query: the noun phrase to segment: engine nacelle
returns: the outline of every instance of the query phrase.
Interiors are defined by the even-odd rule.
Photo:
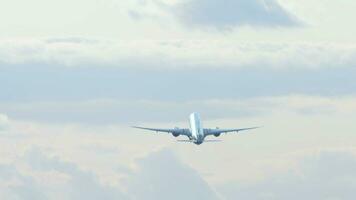
[[[180,135],[179,131],[180,133],[179,129],[180,131],[179,127],[177,127],[173,128],[177,131],[175,131],[171,134],[175,137],[178,137]]]
[[[218,133],[214,134],[215,137],[219,137],[221,134],[222,133]]]

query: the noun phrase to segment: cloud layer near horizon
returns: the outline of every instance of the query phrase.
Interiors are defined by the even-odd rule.
[[[354,191],[356,187],[356,172],[353,170],[356,166],[356,158],[355,154],[347,152],[329,151],[325,151],[311,156],[307,156],[298,163],[294,170],[290,170],[283,173],[279,173],[269,177],[262,181],[252,184],[245,184],[242,182],[228,183],[221,186],[219,191],[223,194],[227,200],[240,199],[251,199],[260,200],[264,199],[283,200],[287,199],[292,200],[306,199],[307,200],[314,200],[335,199],[350,200],[354,199]]]
[[[54,200],[67,199],[65,200],[90,199],[95,200],[99,198],[112,199],[193,199],[201,198],[210,199],[234,199],[239,198],[268,199],[307,199],[322,200],[331,198],[349,200],[353,199],[353,192],[356,187],[354,168],[356,167],[356,156],[350,151],[323,151],[314,154],[304,155],[298,161],[294,167],[290,166],[281,172],[268,173],[262,180],[251,182],[236,181],[215,185],[208,185],[200,173],[183,162],[171,150],[165,149],[149,153],[135,161],[137,169],[119,170],[115,173],[124,175],[124,179],[117,179],[121,184],[110,185],[101,181],[96,172],[82,169],[76,164],[68,161],[64,161],[60,158],[46,155],[43,151],[33,147],[19,160],[15,161],[11,164],[0,164],[0,197],[9,200],[39,200],[43,199]],[[294,195],[297,190],[298,196]]]
[[[189,199],[193,200],[198,198],[211,199],[217,199],[216,194],[197,172],[180,161],[173,152],[167,149],[163,149],[157,152],[152,152],[137,162],[137,172],[119,171],[116,173],[124,175],[124,180],[117,180],[117,182],[123,181],[124,188],[117,185],[111,186],[101,182],[96,174],[90,171],[81,169],[75,163],[63,161],[60,158],[47,156],[43,151],[35,148],[26,152],[24,157],[10,165],[8,164],[0,164],[0,197],[9,200],[39,200],[43,199],[54,200],[73,200],[84,199],[88,200],[109,199],[164,199],[168,198],[173,199]],[[14,164],[18,162],[22,165]]]

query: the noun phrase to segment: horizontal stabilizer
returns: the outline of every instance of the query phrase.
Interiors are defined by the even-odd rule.
[[[221,142],[223,140],[204,140],[204,142]]]
[[[195,142],[192,140],[177,140],[177,142]]]
[[[189,142],[193,143],[195,141],[193,140],[177,140],[177,142]],[[220,142],[223,140],[204,140],[204,142]]]

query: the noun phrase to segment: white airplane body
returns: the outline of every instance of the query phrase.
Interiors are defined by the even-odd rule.
[[[190,140],[180,140],[178,141],[185,142],[191,142],[197,145],[199,145],[203,143],[206,136],[213,135],[218,138],[222,133],[236,132],[253,129],[259,128],[260,127],[256,127],[237,129],[221,129],[217,128],[213,129],[207,129],[203,128],[200,117],[198,113],[193,113],[189,115],[189,119],[190,129],[182,129],[178,128],[170,129],[163,129],[149,128],[134,126],[134,128],[136,128],[153,131],[160,132],[170,133],[174,136],[177,137],[181,135],[187,136]],[[217,140],[205,140],[211,142]]]

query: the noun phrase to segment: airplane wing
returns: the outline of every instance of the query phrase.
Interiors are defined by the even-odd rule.
[[[218,136],[223,133],[235,132],[238,133],[238,132],[248,130],[260,128],[261,127],[252,127],[248,128],[234,129],[217,129],[219,128],[215,129],[204,129],[204,132],[205,136],[211,135],[215,135]]]
[[[182,129],[178,128],[170,129],[162,129],[154,128],[150,128],[134,126],[132,127],[135,128],[146,130],[158,132],[172,133],[175,136],[182,135],[189,136],[187,137],[191,136],[191,133],[189,129]]]

